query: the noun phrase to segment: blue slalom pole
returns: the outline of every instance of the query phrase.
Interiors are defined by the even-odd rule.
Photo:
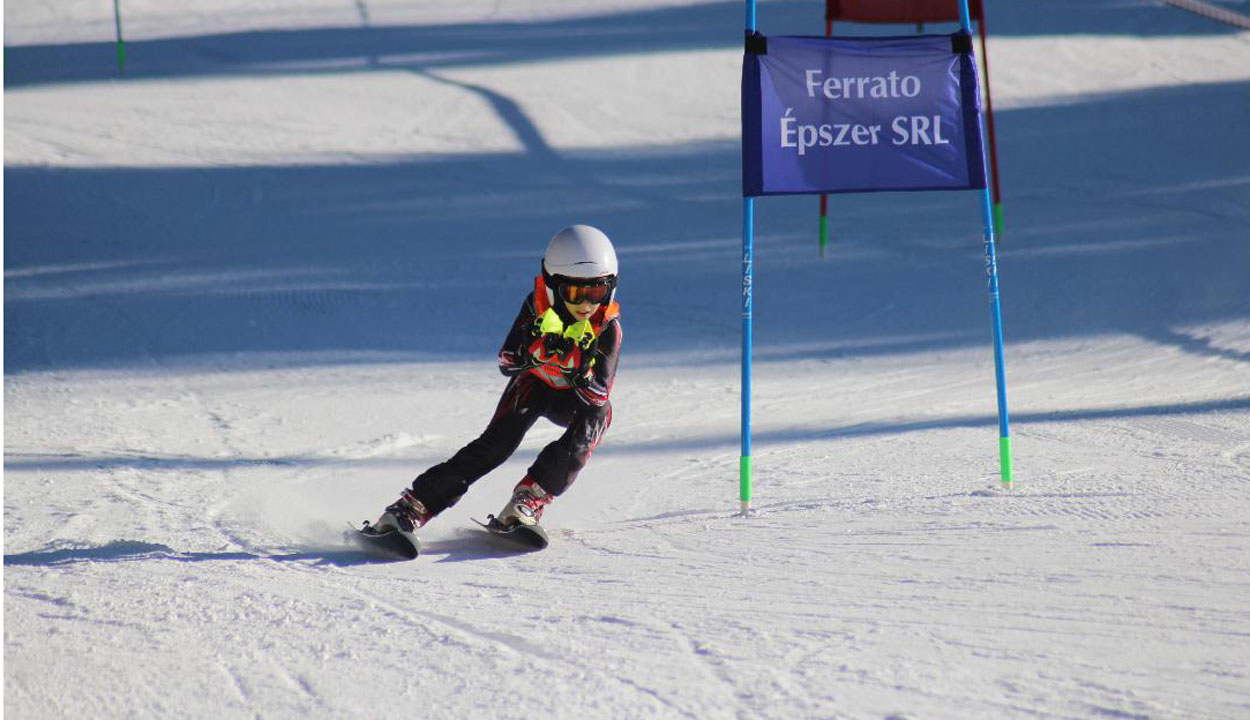
[[[742,309],[742,384],[740,490],[741,510],[744,514],[749,512],[752,495],[752,469],[751,462],[752,452],[751,429],[753,289],[753,198],[744,198]]]
[[[1002,323],[996,253],[995,226],[991,193],[988,183],[982,194],[982,210],[985,233],[985,254],[994,348],[997,401],[1000,442],[1000,475],[1003,486],[1009,489],[1013,483],[1012,453],[1006,392]],[[968,0],[959,0],[961,30],[971,35],[971,22]],[[978,110],[978,121],[983,138],[985,134],[983,114]],[[984,168],[986,160],[984,149],[982,147],[982,163]],[[989,178],[989,172],[987,167],[984,174]]]
[[[742,350],[741,371],[742,375],[741,414],[740,497],[742,514],[749,512],[752,497],[751,432],[753,287],[754,198],[744,197],[743,220],[742,294]],[[756,29],[756,0],[746,0],[746,32],[753,33]]]

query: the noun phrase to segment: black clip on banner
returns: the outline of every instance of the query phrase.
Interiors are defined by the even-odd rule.
[[[745,49],[746,53],[756,55],[763,55],[767,54],[767,37],[757,31],[747,31],[745,39]]]
[[[756,55],[767,55],[767,37],[761,33],[747,31],[745,38],[745,53]],[[970,34],[963,32],[958,32],[950,35],[952,52],[956,54],[970,54],[973,50],[973,44]]]
[[[951,48],[953,53],[958,54],[970,54],[973,50],[972,40],[970,34],[965,32],[960,31],[951,35]]]

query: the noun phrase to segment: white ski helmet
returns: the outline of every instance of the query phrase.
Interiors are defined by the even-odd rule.
[[[552,237],[543,255],[542,267],[550,301],[554,303],[557,288],[561,283],[570,280],[582,282],[600,280],[609,285],[614,296],[618,267],[616,254],[610,239],[601,231],[591,226],[579,224],[565,227]]]

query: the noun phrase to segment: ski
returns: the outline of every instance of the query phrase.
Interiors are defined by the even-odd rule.
[[[420,544],[415,534],[396,529],[379,531],[366,521],[361,528],[352,528],[346,535],[361,548],[380,557],[392,559],[412,560],[419,556]]]
[[[506,526],[500,523],[492,514],[485,523],[474,518],[474,522],[493,535],[507,539],[529,550],[542,550],[548,546],[548,537],[544,529],[538,525],[515,524],[510,526]]]

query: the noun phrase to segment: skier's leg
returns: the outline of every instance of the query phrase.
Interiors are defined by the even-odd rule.
[[[552,398],[545,415],[551,421],[566,428],[565,433],[542,451],[526,475],[515,487],[511,498],[496,518],[501,525],[536,525],[540,522],[544,508],[569,487],[588,460],[611,421],[611,407],[609,403],[597,408],[586,406],[569,393]]]
[[[561,437],[544,448],[528,471],[528,476],[551,496],[559,496],[568,489],[586,464],[611,422],[612,410],[610,402],[600,407],[586,406],[573,397],[562,397],[554,403],[547,416],[558,424],[566,426],[566,431]]]
[[[412,482],[412,492],[430,516],[436,515],[457,502],[472,484],[507,460],[517,448],[525,434],[545,411],[553,392],[542,382],[530,374],[516,376],[510,383],[501,398],[491,422],[480,436],[463,447],[450,459],[425,471]]]

